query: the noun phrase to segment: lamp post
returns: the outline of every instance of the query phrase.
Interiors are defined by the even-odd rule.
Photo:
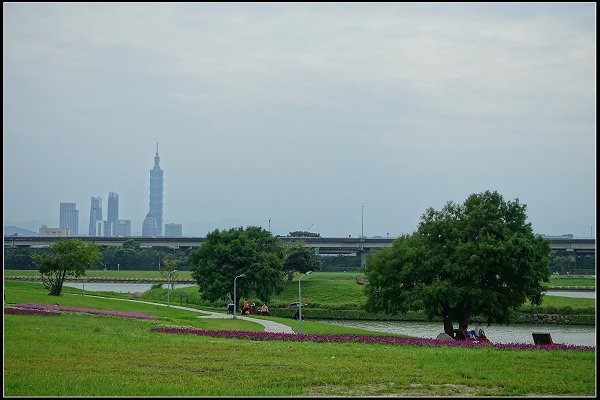
[[[302,331],[302,315],[301,310],[302,306],[301,293],[301,278],[312,273],[312,271],[307,271],[307,272],[299,277],[299,305],[298,303],[299,311],[299,332],[301,335]]]
[[[237,301],[236,294],[236,282],[237,278],[244,277],[246,276],[246,274],[243,274],[239,275],[234,278],[234,308],[233,317],[235,320],[236,316]]]
[[[173,275],[178,271],[176,270],[172,270],[174,271],[170,271],[168,277],[169,275],[168,284],[168,307],[170,307],[170,293],[172,284],[171,284],[173,277]]]
[[[364,241],[364,219],[363,215],[364,213],[364,209],[365,205],[363,205],[361,209],[361,241]]]

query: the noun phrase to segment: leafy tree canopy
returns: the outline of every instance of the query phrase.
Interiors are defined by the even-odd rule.
[[[294,242],[288,245],[288,253],[283,264],[283,268],[287,275],[290,281],[294,272],[304,273],[308,271],[317,271],[321,269],[322,262],[321,257],[315,254],[315,251],[304,246],[303,242]]]
[[[483,193],[470,195],[461,206],[450,201],[440,212],[429,207],[422,217],[416,233],[399,237],[391,247],[380,251],[369,258],[365,272],[370,284],[365,287],[368,309],[393,313],[424,309],[430,317],[442,315],[444,322],[444,331],[451,335],[454,322],[458,322],[459,329],[465,329],[473,315],[483,316],[490,322],[506,322],[510,311],[529,300],[534,304],[540,304],[549,276],[548,262],[550,254],[550,245],[548,241],[533,234],[531,224],[526,223],[526,206],[520,204],[518,200],[505,202],[500,193],[487,191]]]
[[[285,255],[285,249],[281,240],[274,237],[267,231],[259,227],[249,227],[245,229],[240,227],[222,231],[216,230],[208,234],[204,243],[197,249],[190,253],[189,257],[191,264],[192,277],[197,281],[203,298],[215,302],[224,298],[233,299],[234,278],[242,274],[247,275],[236,280],[238,300],[248,296],[253,293],[266,304],[272,295],[279,292],[283,289],[283,279],[282,268]]]
[[[32,255],[35,264],[42,276],[42,282],[51,295],[59,296],[61,292],[64,281],[67,276],[78,277],[85,274],[85,269],[97,266],[101,258],[100,245],[79,239],[64,239],[52,243],[45,253]]]

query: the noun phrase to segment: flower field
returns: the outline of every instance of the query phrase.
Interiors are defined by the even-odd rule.
[[[54,311],[50,311],[34,309],[23,308],[9,307],[4,307],[4,313],[9,314],[14,314],[37,315],[60,315],[60,313]]]
[[[72,307],[68,307],[56,305],[33,304],[31,303],[21,303],[14,306],[24,308],[38,310],[44,310],[65,311],[78,312],[94,314],[111,315],[129,318],[143,318],[148,319],[155,318],[155,316],[148,314],[141,313],[129,312],[110,310],[104,310],[88,308]]]
[[[449,340],[441,340],[421,338],[412,338],[381,336],[370,336],[350,334],[294,334],[284,333],[254,332],[214,330],[205,330],[186,328],[174,328],[152,328],[151,331],[155,332],[177,334],[193,334],[203,336],[209,336],[240,339],[266,340],[302,341],[325,342],[349,342],[372,343],[379,343],[391,345],[407,345],[421,347],[428,346],[471,347],[479,347],[486,346],[498,349],[517,349],[530,350],[534,349],[545,350],[571,350],[594,351],[595,347],[591,346],[569,345],[565,344],[543,345],[539,345],[522,343],[494,344]]]

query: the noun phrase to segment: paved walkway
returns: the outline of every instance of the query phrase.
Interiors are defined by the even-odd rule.
[[[263,325],[265,328],[265,332],[288,333],[295,333],[292,328],[286,325],[268,320],[243,316],[236,316],[237,319],[245,320]],[[170,305],[171,308],[175,308],[195,312],[202,313],[207,315],[198,316],[198,318],[210,318],[231,319],[234,317],[228,314],[209,311],[200,310],[192,308],[174,305]],[[138,300],[113,298],[108,297],[89,295],[84,295],[84,296],[118,300],[137,302],[147,304],[168,307],[166,304],[150,302]]]

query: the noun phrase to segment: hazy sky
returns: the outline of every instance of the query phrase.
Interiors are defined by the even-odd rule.
[[[528,219],[536,233],[589,237],[595,231],[596,139],[596,3],[565,4],[417,3],[157,3],[3,4],[3,223],[37,231],[41,224],[59,226],[59,202],[75,202],[80,213],[79,232],[87,235],[91,196],[101,196],[106,219],[108,192],[115,190],[120,196],[119,219],[132,219],[132,234],[138,235],[149,206],[149,175],[158,142],[164,177],[164,223],[183,223],[183,235],[202,236],[215,229],[257,225],[281,235],[307,228],[324,236],[360,236],[362,205],[365,236],[394,236],[415,231],[427,207],[441,208],[450,200],[461,204],[470,194],[496,189],[507,201],[517,198],[527,206]]]

